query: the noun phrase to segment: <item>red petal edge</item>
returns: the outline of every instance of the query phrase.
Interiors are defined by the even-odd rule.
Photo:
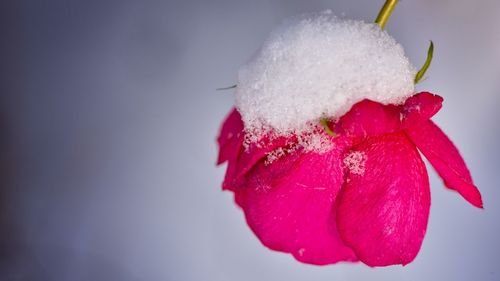
[[[338,197],[337,224],[340,235],[344,242],[353,249],[360,260],[370,266],[384,266],[396,264],[408,264],[415,258],[418,253],[425,234],[428,220],[430,204],[430,194],[428,178],[425,166],[415,147],[403,132],[372,137],[361,143],[345,156],[344,161],[349,170],[346,181]]]
[[[244,135],[243,130],[243,122],[239,113],[235,108],[228,115],[225,120],[220,131],[217,141],[219,146],[219,153],[217,163],[219,165],[227,161],[228,165],[223,183],[222,188],[226,190],[233,190],[237,185],[235,181],[237,169],[237,160],[242,149]]]
[[[263,137],[258,141],[250,144],[245,149],[243,145],[245,134],[243,130],[244,126],[241,116],[237,110],[233,109],[226,118],[223,124],[219,135],[217,141],[219,145],[219,154],[217,164],[219,165],[227,161],[228,165],[223,184],[223,189],[228,190],[232,190],[245,185],[244,176],[257,162],[266,157],[268,153],[280,147],[284,147],[292,144],[296,141],[294,137],[286,138],[282,137],[270,140],[267,135]]]
[[[219,154],[217,162],[218,165],[221,164],[230,159],[234,159],[236,158],[242,143],[243,128],[243,124],[241,116],[237,110],[233,109],[228,115],[223,123],[220,133],[217,139],[217,142],[219,146]]]
[[[426,121],[436,114],[442,107],[443,98],[437,95],[432,94],[427,92],[423,92],[414,95],[408,98],[405,102],[403,106],[403,127],[407,128],[408,127],[416,126],[422,122]]]
[[[476,207],[483,208],[483,204],[480,192],[474,184],[468,168],[455,145],[452,142],[434,122],[429,120],[419,125],[409,128],[405,130],[407,134],[413,142],[429,161],[444,181],[445,185],[449,188],[458,192],[470,203]]]

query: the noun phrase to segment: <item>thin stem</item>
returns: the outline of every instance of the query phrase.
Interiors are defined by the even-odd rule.
[[[233,85],[231,86],[220,88],[215,89],[218,91],[225,90],[233,89],[237,87],[237,85]]]
[[[380,11],[375,21],[375,23],[379,25],[381,29],[384,29],[387,22],[394,8],[398,2],[398,0],[386,0],[385,4],[384,5]]]

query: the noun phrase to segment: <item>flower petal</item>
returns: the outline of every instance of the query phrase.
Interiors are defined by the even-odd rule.
[[[268,154],[277,149],[289,147],[297,141],[292,137],[279,137],[275,139],[270,140],[268,136],[263,136],[259,141],[250,143],[248,145],[240,154],[237,163],[237,171],[238,169],[237,177],[242,177],[259,161],[266,157]]]
[[[403,107],[403,127],[407,128],[408,127],[416,126],[420,123],[425,122],[433,116],[441,109],[442,105],[443,98],[437,95],[432,94],[427,92],[421,92],[407,99]]]
[[[477,207],[482,208],[483,204],[480,192],[474,184],[469,171],[465,163],[458,150],[452,142],[442,131],[437,125],[430,120],[420,124],[420,125],[406,129],[405,131],[413,142],[433,166],[444,181],[445,185],[449,188],[458,191],[468,202]]]
[[[400,128],[400,107],[393,105],[385,105],[366,99],[355,104],[345,115],[340,118],[336,128],[337,132],[351,136],[362,137],[394,132]]]
[[[294,139],[281,137],[276,139],[270,140],[268,136],[264,136],[257,142],[252,142],[247,147],[243,147],[243,143],[245,137],[243,121],[237,109],[233,109],[224,122],[217,140],[219,147],[219,154],[217,164],[219,165],[227,161],[228,165],[223,184],[223,189],[233,190],[245,184],[243,177],[258,161],[267,156],[268,153],[279,147],[283,147],[292,143]]]
[[[296,151],[285,155],[268,165],[261,161],[246,175],[248,187],[236,190],[236,200],[244,210],[247,222],[263,244],[274,250],[291,253],[299,261],[318,265],[334,263],[341,261],[353,261],[357,260],[351,249],[345,246],[340,239],[335,224],[335,211],[333,207],[338,192],[341,186],[343,178],[340,156],[347,143],[342,141],[337,138],[335,148],[329,152],[322,154],[311,152]]]
[[[232,190],[236,187],[235,182],[237,167],[237,160],[240,154],[241,153],[244,135],[243,128],[243,123],[240,113],[234,108],[226,118],[223,124],[217,140],[219,147],[219,153],[217,163],[219,165],[227,161],[228,164],[222,188],[225,189]]]
[[[236,159],[237,155],[239,152],[242,144],[243,128],[243,122],[239,113],[236,109],[233,109],[226,118],[223,124],[218,137],[217,140],[219,147],[219,154],[217,162],[218,165],[221,164],[230,159]]]
[[[349,170],[346,181],[338,198],[337,224],[340,235],[344,242],[353,249],[360,260],[370,266],[384,266],[398,264],[404,265],[412,261],[416,256],[421,246],[425,233],[429,214],[430,198],[429,184],[425,166],[415,147],[403,133],[397,133],[367,138],[346,155],[344,161]]]

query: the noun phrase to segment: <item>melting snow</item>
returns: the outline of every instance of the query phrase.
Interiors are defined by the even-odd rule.
[[[344,165],[349,169],[351,173],[359,175],[364,175],[365,171],[365,164],[367,157],[365,153],[360,151],[353,151],[346,155],[343,161]]]

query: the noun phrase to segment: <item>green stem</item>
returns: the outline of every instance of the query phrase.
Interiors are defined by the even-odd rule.
[[[384,5],[380,11],[375,21],[375,23],[379,25],[381,29],[384,29],[387,22],[394,8],[398,2],[398,0],[386,0],[385,4]]]

